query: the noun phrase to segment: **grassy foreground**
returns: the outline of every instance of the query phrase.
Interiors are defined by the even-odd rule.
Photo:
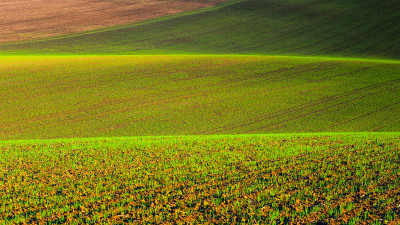
[[[355,133],[329,134],[321,134],[202,136],[103,138],[0,142],[0,223],[70,223],[74,224],[131,222],[136,223],[154,222],[159,223],[239,223],[302,223],[356,224],[360,223],[377,224],[398,223],[400,218],[399,204],[400,200],[400,133]]]
[[[116,136],[192,135],[197,134],[344,132],[377,131],[400,131],[399,101],[400,63],[387,61],[348,60],[319,58],[253,56],[188,56],[170,55],[168,56],[82,56],[34,57],[28,56],[0,57],[0,140]]]

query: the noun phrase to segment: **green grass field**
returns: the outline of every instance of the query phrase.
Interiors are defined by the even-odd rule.
[[[76,224],[99,223],[172,223],[176,224],[191,223],[266,223],[270,224],[291,223],[311,224],[316,223],[357,224],[361,222],[372,224],[385,224],[399,220],[400,182],[399,151],[399,133],[377,133],[341,134],[330,134],[251,135],[219,136],[154,137],[112,138],[0,142],[0,197],[2,204],[0,208],[0,223],[61,223]]]
[[[94,224],[149,223],[182,224],[189,223],[260,224],[400,224],[400,218],[400,60],[400,6],[397,1],[349,0],[234,0],[214,7],[129,25],[40,40],[0,44],[0,224]]]
[[[110,56],[10,57],[0,58],[1,98],[0,129],[0,140],[114,136],[131,136],[266,133],[399,131],[400,110],[400,63],[396,62],[330,59],[320,58],[295,58],[260,56]]]

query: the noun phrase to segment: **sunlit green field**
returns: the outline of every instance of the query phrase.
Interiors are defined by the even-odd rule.
[[[62,223],[73,224],[124,223],[272,223],[328,223],[351,224],[366,223],[383,224],[400,222],[399,199],[399,149],[399,120],[399,63],[395,61],[372,61],[353,59],[257,56],[170,56],[26,56],[4,57],[0,59],[1,137],[0,148],[0,223]],[[351,132],[368,131],[364,133],[292,134],[296,132],[322,132]],[[30,139],[72,138],[76,139],[32,140]],[[387,133],[373,133],[369,131],[392,131]],[[267,135],[259,133],[289,133]]]
[[[261,133],[337,132],[383,131],[399,131],[400,63],[385,61],[371,61],[316,58],[296,58],[260,56],[109,56],[25,57],[0,57],[0,91],[1,95],[0,108],[0,140],[109,136],[131,136]]]
[[[242,223],[248,224],[261,223],[267,224],[292,223],[310,224],[320,222],[342,224],[357,224],[361,222],[371,224],[399,223],[400,180],[399,133],[385,133],[331,134],[318,134],[205,136],[100,138],[35,141],[16,141],[0,142],[0,223],[66,223],[70,224],[97,223],[119,223],[123,222],[142,223]]]
[[[400,218],[400,45],[400,4],[394,0],[381,1],[373,0],[233,0],[214,7],[127,25],[65,36],[25,42],[0,44],[0,224],[119,224],[123,223],[144,224],[353,224],[400,224]]]

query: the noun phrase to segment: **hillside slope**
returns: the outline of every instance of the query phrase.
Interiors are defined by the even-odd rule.
[[[144,1],[126,0],[46,0],[2,0],[0,3],[0,42],[6,42],[28,40],[58,35],[64,35],[73,33],[135,22],[181,12],[211,6],[226,0],[187,0],[183,1],[179,0],[146,0]]]
[[[253,56],[171,56],[74,56],[0,57],[0,140],[114,136],[223,134],[326,132],[392,131],[400,131],[400,63],[394,62],[350,60],[335,60],[323,58],[296,58]]]
[[[299,1],[287,0],[242,0],[228,2],[208,10],[155,20],[151,22],[63,38],[0,46],[1,54],[26,54],[30,53],[43,54],[191,54],[258,54],[331,56],[385,58],[400,59],[400,4],[394,0],[383,1],[371,0],[357,0],[353,1],[341,0],[303,0]]]

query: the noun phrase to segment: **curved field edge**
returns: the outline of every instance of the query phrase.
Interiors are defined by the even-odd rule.
[[[23,40],[5,41],[0,42],[0,46],[3,45],[22,44],[39,42],[46,41],[61,39],[66,38],[76,37],[84,35],[91,34],[99,33],[109,31],[116,31],[119,29],[140,25],[148,24],[148,23],[160,21],[177,17],[189,15],[206,11],[212,9],[216,9],[232,3],[232,1],[228,2],[223,2],[217,3],[213,6],[208,6],[197,8],[192,9],[176,13],[159,16],[152,18],[143,19],[136,21],[123,23],[123,24],[112,25],[78,31],[66,34],[52,34],[47,37],[34,37],[27,40]]]
[[[260,133],[346,132],[377,131],[399,131],[400,120],[398,112],[400,107],[399,74],[400,64],[396,62],[314,58],[251,56],[232,56],[155,55],[151,56],[30,56],[0,57],[0,93],[2,97],[0,104],[0,140],[116,136],[180,135]]]
[[[119,223],[123,222],[140,223],[154,222],[161,223],[298,223],[306,224],[317,223],[339,223],[343,224],[374,223],[397,224],[400,218],[398,203],[400,199],[399,133],[326,133],[320,134],[238,135],[161,137],[132,137],[15,141],[0,142],[0,221],[4,223]]]
[[[142,54],[235,54],[302,55],[398,59],[400,48],[400,26],[398,22],[400,15],[399,4],[395,1],[351,1],[337,0],[328,2],[320,0],[316,1],[304,0],[300,1],[256,0],[245,0],[228,2],[217,7],[204,10],[199,12],[165,18],[141,24],[70,37],[26,43],[18,43],[10,45],[0,45],[0,50],[4,54]]]

